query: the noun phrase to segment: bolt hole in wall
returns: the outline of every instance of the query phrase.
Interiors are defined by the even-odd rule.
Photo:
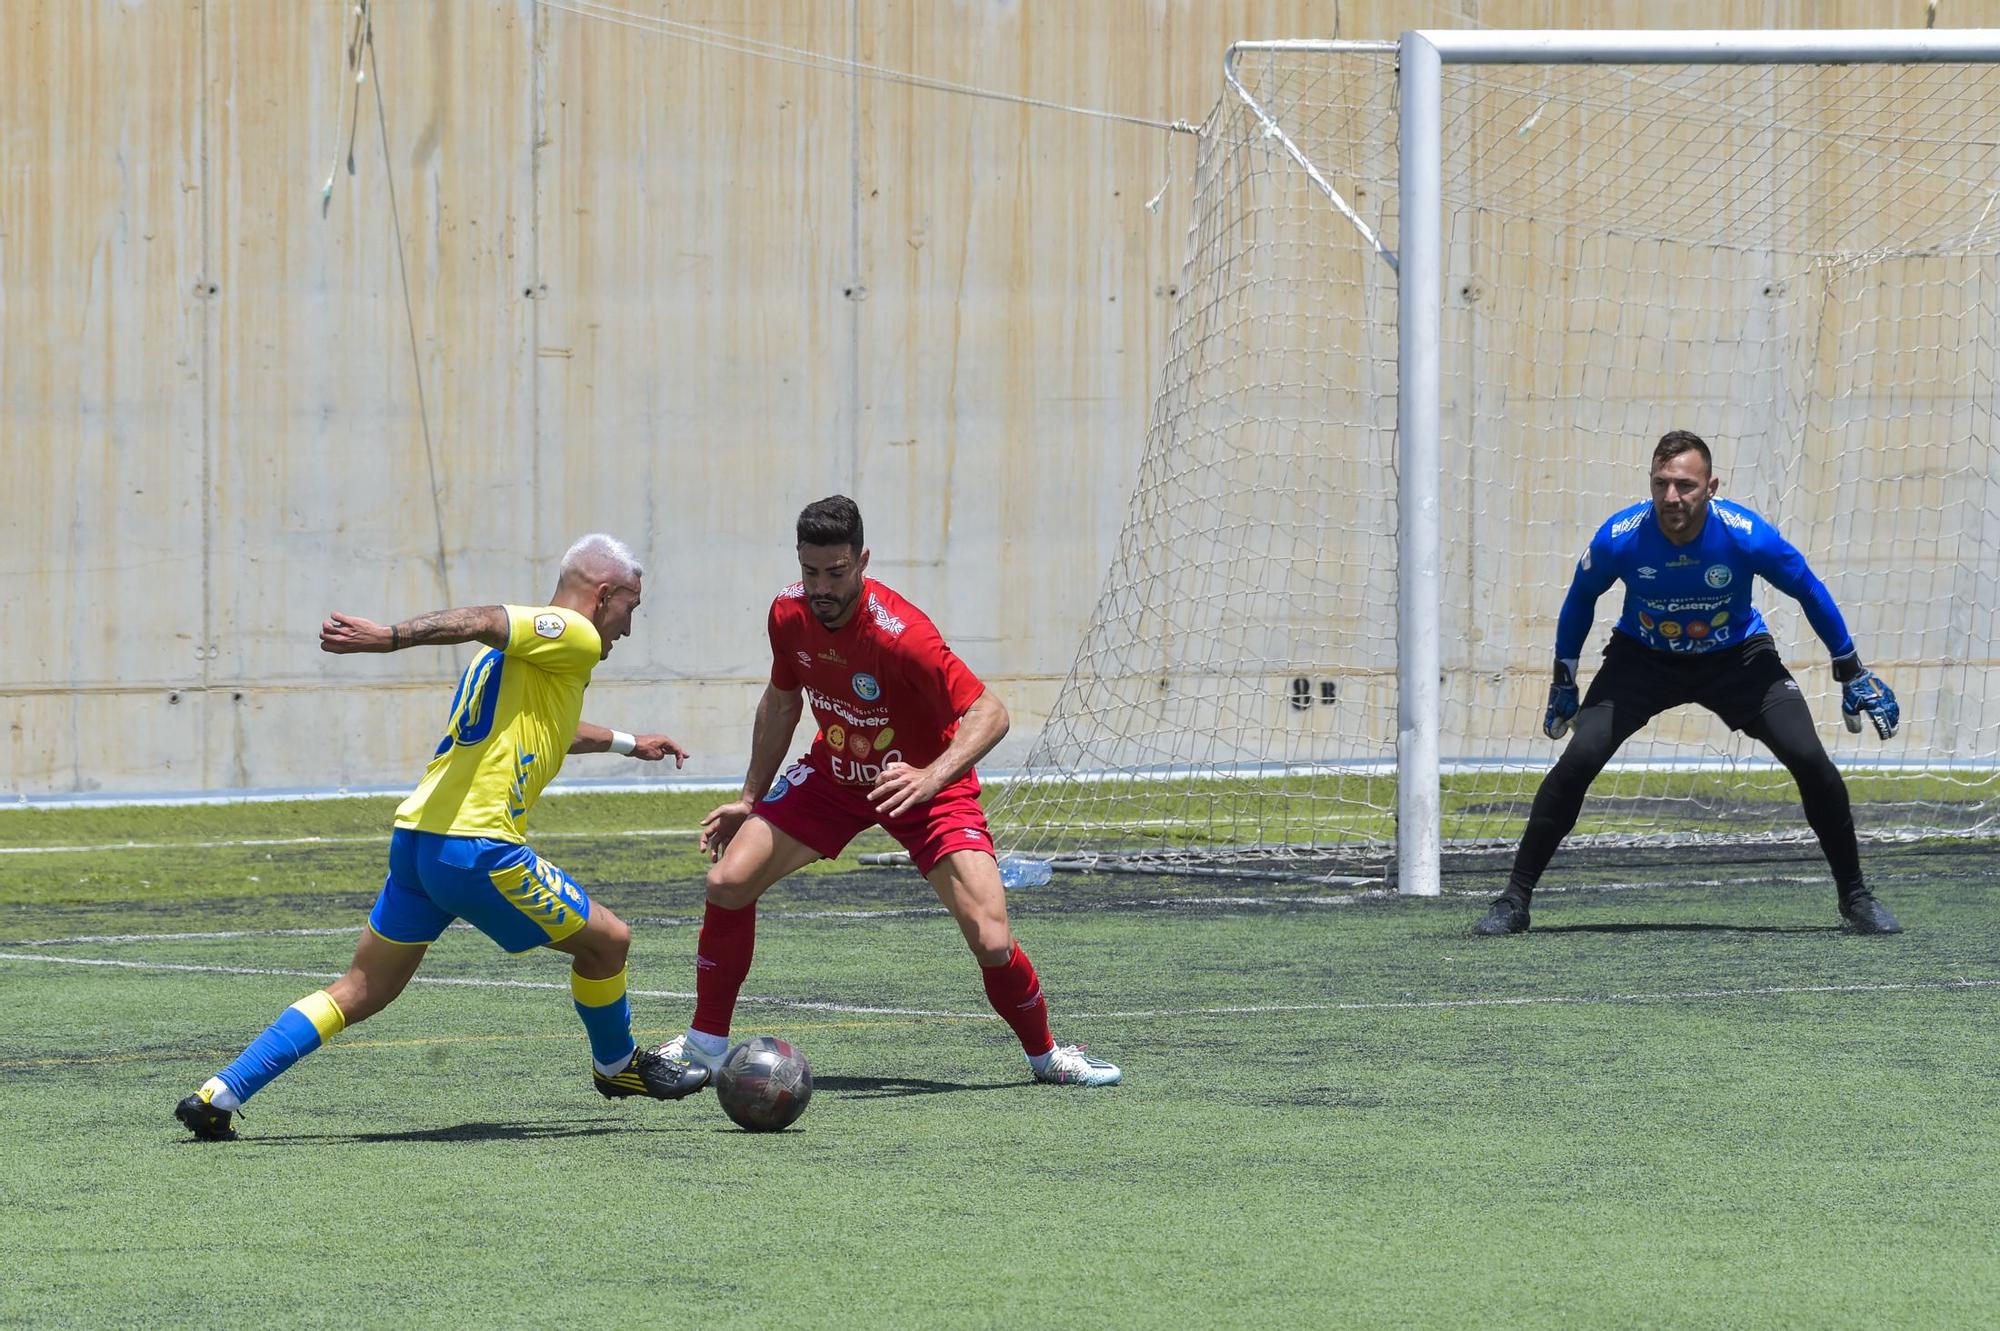
[[[1307,677],[1301,676],[1293,678],[1290,684],[1290,696],[1292,708],[1302,711],[1308,710],[1313,706],[1314,682]],[[1334,705],[1338,698],[1337,680],[1318,680],[1317,696],[1320,705]]]

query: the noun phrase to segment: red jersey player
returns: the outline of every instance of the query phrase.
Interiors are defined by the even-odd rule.
[[[857,504],[838,495],[806,506],[797,520],[797,552],[803,579],[779,594],[768,614],[773,670],[755,714],[750,764],[741,798],[714,810],[704,819],[701,844],[713,861],[696,961],[697,1003],[688,1031],[660,1048],[661,1055],[714,1069],[727,1049],[735,1002],[752,961],[757,900],[773,883],[816,859],[835,857],[863,829],[880,824],[906,848],[956,922],[979,964],[989,1002],[1018,1036],[1036,1079],[1053,1083],[1108,1086],[1121,1080],[1118,1067],[1054,1041],[1037,973],[1011,933],[1003,890],[972,767],[1008,732],[1006,708],[952,652],[923,611],[865,574],[869,556]],[[819,728],[809,751],[779,774],[805,702],[810,701]]]

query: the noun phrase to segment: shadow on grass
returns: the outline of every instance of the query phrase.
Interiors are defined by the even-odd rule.
[[[514,1142],[659,1130],[624,1118],[603,1118],[588,1120],[563,1120],[539,1122],[469,1122],[451,1126],[393,1131],[342,1133],[299,1133],[275,1135],[243,1135],[238,1145],[441,1143]]]
[[[890,1098],[1012,1089],[1024,1084],[1024,1079],[997,1083],[958,1083],[911,1078],[881,1077],[815,1076],[814,1091],[860,1099],[873,1098]]]
[[[1533,933],[1606,933],[1610,934],[1670,932],[1821,935],[1840,932],[1840,925],[1740,925],[1698,922],[1668,923],[1644,922],[1609,922],[1534,926]]]

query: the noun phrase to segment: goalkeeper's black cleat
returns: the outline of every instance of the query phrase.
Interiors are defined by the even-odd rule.
[[[1504,894],[1494,901],[1486,913],[1473,927],[1472,932],[1475,936],[1504,936],[1525,932],[1530,926],[1529,904],[1516,897]]]
[[[709,1083],[710,1073],[706,1067],[665,1057],[653,1050],[638,1047],[627,1066],[618,1073],[609,1076],[592,1070],[597,1091],[607,1098],[642,1096],[664,1100],[678,1100],[698,1092]]]
[[[207,1141],[224,1141],[237,1139],[238,1134],[231,1126],[232,1112],[217,1108],[199,1092],[181,1099],[176,1108],[175,1116],[196,1138]]]
[[[1839,909],[1844,921],[1843,931],[1861,935],[1893,935],[1902,932],[1902,927],[1887,907],[1871,894],[1863,891],[1841,901]]]

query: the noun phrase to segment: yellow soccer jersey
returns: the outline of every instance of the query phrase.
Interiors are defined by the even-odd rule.
[[[572,742],[581,715],[583,695],[601,655],[601,637],[589,620],[567,608],[509,606],[509,640],[504,650],[488,649],[467,668],[457,687],[446,732],[418,787],[398,808],[395,826],[442,834],[524,842],[526,817],[544,787],[556,776]]]

